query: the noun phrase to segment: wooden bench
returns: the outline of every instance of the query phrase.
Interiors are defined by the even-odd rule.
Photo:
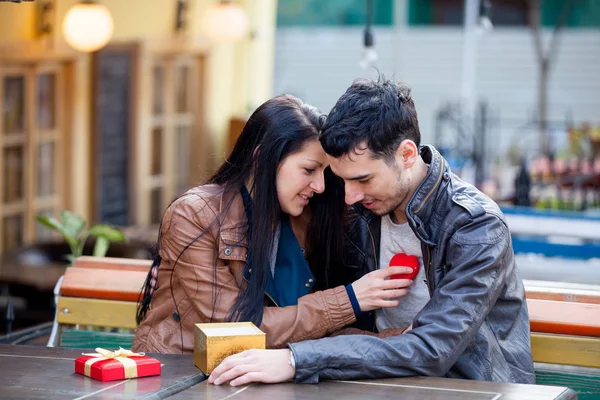
[[[48,345],[64,347],[114,347],[119,346],[130,348],[137,325],[135,319],[138,297],[151,265],[151,260],[141,260],[133,259],[83,256],[76,259],[71,267],[67,268],[57,287],[57,294],[55,322]]]
[[[554,282],[524,281],[530,318],[532,351],[536,372],[536,380],[537,384],[568,386],[577,392],[579,399],[600,399],[600,287],[592,285],[570,284],[562,284]]]

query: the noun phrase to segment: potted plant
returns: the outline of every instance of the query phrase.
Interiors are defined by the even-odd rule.
[[[71,253],[65,257],[71,262],[78,257],[82,255],[85,243],[90,236],[96,238],[92,256],[102,257],[106,255],[111,242],[125,242],[125,236],[121,230],[106,224],[96,224],[86,230],[86,224],[82,217],[70,211],[65,210],[61,212],[60,220],[48,215],[38,215],[37,221],[46,226],[61,233],[69,245]]]

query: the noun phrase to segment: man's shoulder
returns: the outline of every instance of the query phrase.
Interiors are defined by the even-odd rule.
[[[453,236],[455,240],[465,243],[493,243],[501,240],[508,233],[508,229],[505,218],[497,203],[480,191],[471,185],[463,183],[464,186],[458,190],[454,190],[451,194],[452,206],[453,210],[448,213],[448,218],[453,219],[458,228]]]

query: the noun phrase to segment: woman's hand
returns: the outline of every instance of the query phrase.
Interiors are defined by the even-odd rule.
[[[158,288],[158,266],[153,264],[150,270],[151,277],[150,286],[150,295],[152,295]]]
[[[408,288],[413,284],[413,280],[403,279],[386,279],[393,275],[410,273],[413,269],[406,267],[398,267],[394,266],[376,270],[365,275],[353,283],[352,286],[360,307],[361,311],[369,311],[380,308],[387,308],[399,306],[398,298],[408,294]]]
[[[246,384],[251,382],[274,383],[287,381],[294,378],[295,374],[295,368],[291,366],[290,359],[291,352],[289,349],[267,350],[251,349],[228,357],[222,361],[220,365],[215,368],[208,378],[208,382],[217,385],[229,382],[231,386],[237,386]]]

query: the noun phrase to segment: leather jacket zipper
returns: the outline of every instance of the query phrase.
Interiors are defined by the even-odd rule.
[[[367,221],[367,227],[371,240],[371,241],[373,248],[373,253],[375,264],[375,269],[376,271],[379,267],[377,256],[377,250],[376,252],[375,241],[372,232],[368,223]]]
[[[430,278],[429,274],[431,267],[431,258],[430,247],[426,245],[427,251],[427,264],[425,267],[425,269],[426,283],[430,297],[431,299],[432,295],[432,289],[431,284],[432,286],[432,281]]]
[[[375,245],[375,241],[371,230],[368,221],[367,222],[367,226],[366,224],[371,240],[371,241],[373,248],[373,255],[375,263],[375,270],[379,269],[377,253]],[[372,331],[376,333],[376,319],[374,316],[373,320],[373,324]],[[376,311],[372,311],[373,313]]]

